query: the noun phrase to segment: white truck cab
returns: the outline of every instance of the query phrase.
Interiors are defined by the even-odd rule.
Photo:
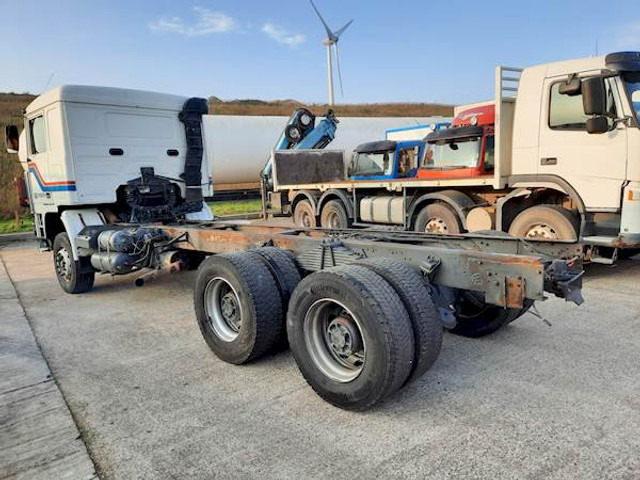
[[[524,69],[520,77],[512,125],[504,125],[496,130],[512,133],[511,167],[503,182],[512,188],[533,188],[547,185],[550,189],[564,193],[572,209],[579,214],[581,239],[587,244],[615,247],[637,247],[640,243],[640,52],[622,52],[600,57],[557,62]],[[497,118],[495,123],[506,120]]]
[[[25,110],[24,129],[18,142],[18,127],[7,126],[7,145],[16,154],[15,145],[19,143],[19,157],[24,169],[30,205],[34,215],[36,234],[44,247],[51,247],[57,234],[68,232],[70,240],[84,226],[114,221],[159,221],[170,218],[187,218],[210,219],[212,215],[202,198],[212,195],[212,186],[204,148],[201,118],[207,111],[206,100],[142,91],[102,87],[68,85],[55,88],[37,97]],[[77,258],[76,248],[73,244],[73,254]]]

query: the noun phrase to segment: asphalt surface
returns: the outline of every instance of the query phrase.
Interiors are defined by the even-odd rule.
[[[0,251],[44,355],[71,410],[101,478],[165,478],[534,478],[625,479],[640,478],[640,261],[625,261],[614,267],[590,267],[584,290],[586,303],[580,308],[555,298],[539,305],[538,310],[554,325],[550,327],[530,314],[489,338],[470,340],[446,334],[442,353],[432,371],[371,412],[349,413],[325,404],[304,382],[289,352],[238,368],[218,361],[203,342],[194,317],[191,288],[196,276],[191,272],[164,277],[138,290],[130,277],[98,277],[94,291],[84,295],[68,296],[57,287],[49,253],[38,253],[33,244],[7,246]]]

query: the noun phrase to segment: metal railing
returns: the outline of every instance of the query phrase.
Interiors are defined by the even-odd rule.
[[[498,66],[496,73],[496,84],[499,89],[499,98],[503,100],[514,99],[516,98],[521,75],[523,69],[503,66]]]

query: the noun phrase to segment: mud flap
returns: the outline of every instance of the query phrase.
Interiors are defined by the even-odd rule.
[[[105,219],[102,214],[98,209],[93,208],[89,209],[69,210],[62,211],[61,220],[69,237],[74,260],[78,261],[79,259],[76,237],[86,226],[100,226],[106,224]]]

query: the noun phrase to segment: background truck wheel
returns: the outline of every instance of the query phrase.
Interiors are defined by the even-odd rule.
[[[205,340],[215,355],[225,362],[236,364],[243,364],[258,358],[272,350],[283,334],[282,313],[282,304],[277,285],[270,271],[255,253],[239,252],[239,253],[215,255],[210,257],[201,264],[196,282],[194,297],[194,305],[199,326]]]
[[[523,238],[529,238],[555,240],[577,240],[579,227],[579,222],[576,215],[564,208],[556,205],[539,205],[528,208],[516,216],[509,229],[509,234]]]
[[[321,214],[321,227],[331,229],[345,229],[349,228],[350,224],[346,209],[341,201],[337,200],[331,200],[323,206]]]
[[[353,410],[362,410],[374,406],[402,386],[411,372],[414,354],[414,340],[410,319],[400,297],[384,279],[364,266],[347,265],[313,273],[300,282],[291,299],[287,320],[287,330],[290,346],[299,369],[308,383],[322,398],[338,407]]]
[[[483,298],[483,294],[476,292],[467,291],[459,293],[455,306],[455,313],[457,324],[454,328],[450,330],[452,333],[471,338],[477,338],[491,334],[508,324],[514,321],[526,312],[534,303],[530,300],[526,300],[523,309],[505,308],[485,303]]]
[[[315,213],[310,201],[306,200],[302,200],[297,203],[295,207],[293,216],[295,225],[302,228],[312,228],[316,227],[316,218]]]
[[[406,384],[418,378],[428,371],[434,364],[440,352],[443,338],[443,326],[435,305],[426,287],[422,276],[406,263],[381,258],[358,261],[358,265],[364,265],[385,279],[394,289],[402,301],[409,315],[413,329],[415,350],[413,367]]]
[[[54,238],[53,251],[53,256],[54,266],[57,278],[60,285],[65,292],[72,294],[77,294],[87,292],[93,287],[95,275],[95,271],[89,271],[83,272],[80,261],[74,261],[71,244],[67,233],[60,233]]]
[[[296,287],[301,280],[301,276],[294,256],[288,251],[273,247],[264,247],[253,251],[259,254],[271,272],[277,284],[283,309],[282,322],[282,333],[276,345],[276,350],[285,350],[289,347],[285,332],[286,326],[286,315],[289,301]]]
[[[462,229],[460,221],[456,212],[449,206],[441,202],[434,202],[424,207],[417,215],[414,226],[414,230],[418,232],[436,234],[460,234]]]

